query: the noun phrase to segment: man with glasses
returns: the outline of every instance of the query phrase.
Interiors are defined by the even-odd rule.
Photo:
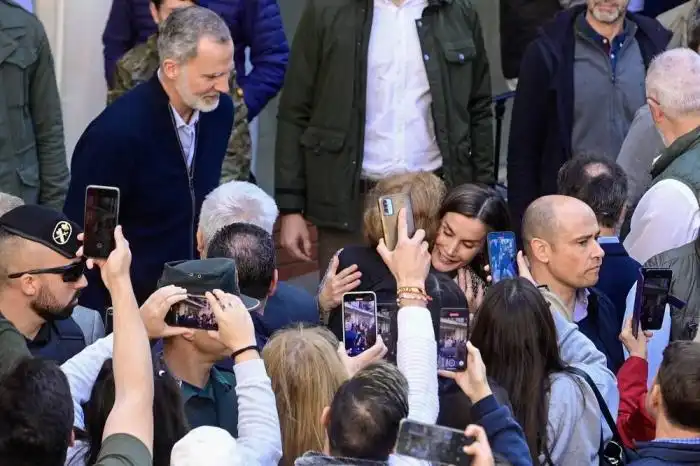
[[[78,248],[77,235],[83,230],[61,213],[47,207],[35,205],[24,205],[11,210],[0,218],[0,332],[7,331],[11,325],[25,338],[27,347],[33,355],[53,360],[61,364],[104,335],[103,324],[98,312],[77,306],[79,293],[88,284],[84,275],[85,263],[75,255]],[[0,355],[17,350],[0,346]]]

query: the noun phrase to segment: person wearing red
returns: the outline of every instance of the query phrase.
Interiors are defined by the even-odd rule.
[[[632,319],[628,319],[619,338],[630,355],[618,372],[617,376],[620,395],[620,401],[617,422],[617,426],[620,436],[627,448],[635,448],[636,442],[654,440],[656,422],[648,413],[646,408],[648,367],[647,356],[647,341],[651,336],[651,332],[644,332],[640,331],[635,339],[632,330]]]

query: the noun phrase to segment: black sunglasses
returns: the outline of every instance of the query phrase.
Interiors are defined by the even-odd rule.
[[[85,269],[85,261],[80,261],[58,267],[32,270],[16,273],[9,274],[7,278],[15,279],[27,274],[31,275],[46,274],[55,274],[62,275],[63,282],[70,283],[77,282],[84,275]]]

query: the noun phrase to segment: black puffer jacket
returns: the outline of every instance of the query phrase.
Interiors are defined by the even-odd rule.
[[[670,294],[688,304],[682,309],[671,308],[672,321],[671,326],[671,341],[678,340],[691,340],[696,338],[700,321],[700,239],[693,242],[657,255],[648,260],[644,265],[648,267],[663,268],[671,268],[673,275]]]

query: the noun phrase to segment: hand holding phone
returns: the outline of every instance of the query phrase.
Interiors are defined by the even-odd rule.
[[[632,327],[633,336],[637,338],[639,328],[644,331],[649,330],[659,330],[662,326],[665,314],[665,309],[668,302],[672,278],[672,273],[671,269],[665,268],[654,268],[642,267],[638,281],[633,314]]]
[[[480,353],[478,349],[471,344],[471,342],[467,342],[467,357],[466,370],[460,371],[439,370],[437,375],[454,380],[471,401],[475,404],[488,396],[492,394],[487,378],[486,368]]]
[[[408,419],[403,419],[400,424],[396,447],[396,454],[436,463],[458,466],[468,466],[472,464],[472,458],[463,449],[472,444],[475,439],[465,436],[464,432],[454,429],[431,424],[422,423]]]
[[[367,291],[369,292],[349,292],[344,294],[342,300],[342,317],[344,326],[343,339],[346,354],[351,357],[359,355],[374,345],[377,340],[377,304],[375,292]]]
[[[114,237],[114,233],[117,226],[119,218],[120,192],[119,188],[106,186],[91,185],[86,188],[84,222],[83,253],[85,257],[92,258],[106,259],[116,246]]]

